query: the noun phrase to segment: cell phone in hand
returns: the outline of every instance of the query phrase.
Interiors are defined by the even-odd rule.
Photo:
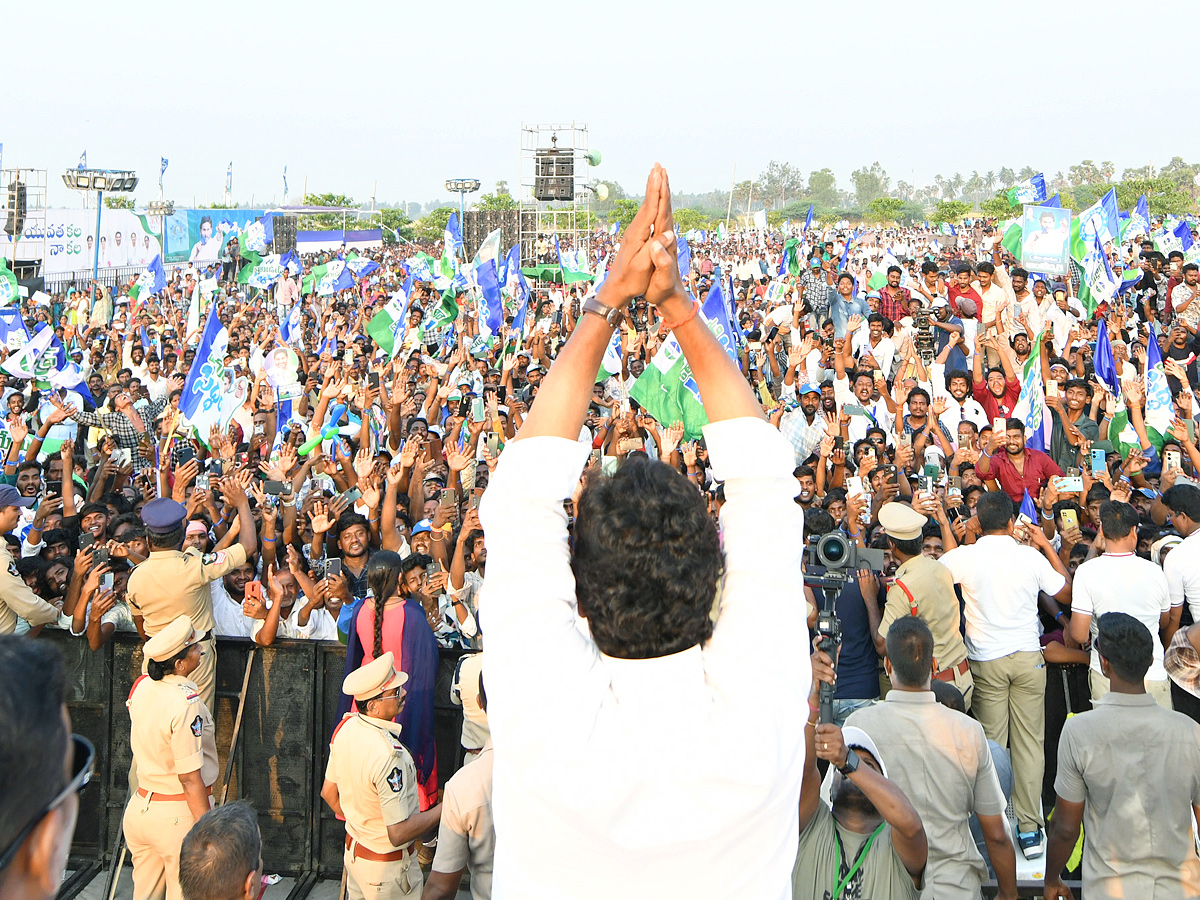
[[[507,402],[507,385],[500,385],[495,388],[498,402],[502,404]]]
[[[45,484],[45,494],[48,496],[61,496],[62,492],[62,481],[47,481]]]
[[[427,576],[431,578],[441,573],[441,565],[435,560],[427,565],[425,569]]]
[[[439,505],[448,508],[455,508],[458,503],[458,490],[451,488],[446,488],[441,491],[439,501]]]
[[[1006,419],[1003,417],[997,417],[992,419],[992,429],[995,437],[1006,435]]]
[[[483,422],[485,414],[485,407],[483,397],[477,397],[472,400],[471,411],[471,420],[474,422]]]
[[[776,325],[772,327],[768,333],[766,340],[767,344],[771,342],[775,339],[778,334],[779,330],[779,326]]]
[[[488,436],[486,445],[489,454],[494,458],[500,453],[500,439],[498,435],[493,433]]]
[[[244,588],[244,599],[249,600],[254,599],[263,604],[264,598],[261,581],[250,581],[245,583]]]
[[[335,576],[341,576],[342,572],[342,561],[336,558],[326,559],[324,577]]]
[[[469,504],[469,509],[478,509],[483,490],[476,488],[478,489],[473,490],[471,496]]]
[[[1107,470],[1106,452],[1102,449],[1092,449],[1090,452],[1090,461],[1092,476],[1103,475]]]
[[[108,563],[110,558],[109,549],[105,546],[98,546],[93,553],[93,565],[97,566]]]
[[[352,505],[357,502],[361,497],[361,490],[354,488],[348,491],[347,491],[340,496]]]
[[[1063,530],[1077,529],[1079,526],[1078,516],[1074,510],[1065,508],[1060,511],[1060,516]]]
[[[885,468],[886,480],[889,484],[898,485],[898,468],[894,465],[887,465]]]
[[[1179,451],[1172,450],[1164,451],[1163,458],[1163,470],[1176,469],[1181,469],[1181,455]]]
[[[274,480],[267,480],[263,482],[263,489],[265,494],[277,496],[283,493],[285,486],[282,481]]]
[[[380,376],[378,372],[373,371],[368,373],[367,381],[368,383],[368,387],[373,390],[379,390],[380,386]]]
[[[962,497],[961,482],[961,476],[950,476],[948,480],[947,497]]]
[[[88,531],[80,534],[79,545],[80,550],[84,549],[93,545],[95,541],[95,536],[92,532]]]
[[[202,473],[197,475],[194,482],[194,488],[197,490],[209,490],[210,486],[210,479],[208,474]]]
[[[100,583],[101,590],[105,591],[109,591],[113,590],[114,578],[112,571],[102,575]]]

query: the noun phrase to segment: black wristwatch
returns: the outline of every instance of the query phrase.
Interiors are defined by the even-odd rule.
[[[846,759],[844,765],[838,767],[838,771],[846,778],[856,772],[859,766],[859,758],[855,751],[851,748],[847,748]]]

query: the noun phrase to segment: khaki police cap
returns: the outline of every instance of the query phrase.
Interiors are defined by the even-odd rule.
[[[922,529],[928,520],[926,516],[913,510],[910,506],[897,502],[888,502],[881,507],[878,517],[880,523],[887,535],[898,540],[911,540],[921,537]]]
[[[171,659],[191,645],[202,641],[203,635],[194,629],[191,618],[186,615],[180,615],[167,625],[157,634],[147,640],[144,649],[146,657],[158,663]]]
[[[342,686],[343,693],[352,696],[355,700],[364,701],[377,697],[384,692],[403,685],[408,681],[408,674],[394,670],[394,655],[390,651],[346,676]]]

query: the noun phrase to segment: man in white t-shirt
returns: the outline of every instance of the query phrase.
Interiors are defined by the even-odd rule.
[[[1069,602],[1071,594],[1069,574],[1039,527],[1023,528],[1031,546],[1020,545],[1013,537],[1013,503],[1004,492],[996,491],[980,495],[976,512],[983,535],[975,544],[949,550],[939,560],[961,586],[964,602],[968,659],[975,685],[972,710],[990,740],[1009,747],[1014,771],[1013,801],[1019,827],[1017,843],[1028,860],[1044,854],[1044,820],[1040,803],[1044,766],[1045,700],[1046,674],[1041,649],[1038,610],[1040,592],[1063,604]],[[1055,602],[1050,605],[1057,619],[1065,615]]]
[[[1095,639],[1099,617],[1108,612],[1122,612],[1132,616],[1145,625],[1152,635],[1170,634],[1178,625],[1183,605],[1172,606],[1166,576],[1159,566],[1136,555],[1139,517],[1133,505],[1109,500],[1100,505],[1100,525],[1106,553],[1080,565],[1073,578],[1072,615],[1068,628],[1068,635],[1082,646]],[[1157,638],[1153,644],[1153,660],[1145,678],[1145,689],[1161,707],[1172,709],[1170,684],[1163,662],[1164,644]],[[1102,674],[1097,650],[1092,647],[1089,677],[1093,704],[1109,692],[1109,680]]]
[[[1164,565],[1172,605],[1188,605],[1194,621],[1200,622],[1200,488],[1186,484],[1176,484],[1164,491],[1161,501],[1170,513],[1170,522],[1184,539],[1166,558]]]

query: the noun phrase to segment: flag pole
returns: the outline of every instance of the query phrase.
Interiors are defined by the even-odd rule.
[[[735,183],[736,185],[736,162],[733,167],[733,173],[731,179],[731,188],[729,196],[729,201],[727,207],[727,214],[725,222],[726,229],[728,229],[731,212],[732,202]]]

